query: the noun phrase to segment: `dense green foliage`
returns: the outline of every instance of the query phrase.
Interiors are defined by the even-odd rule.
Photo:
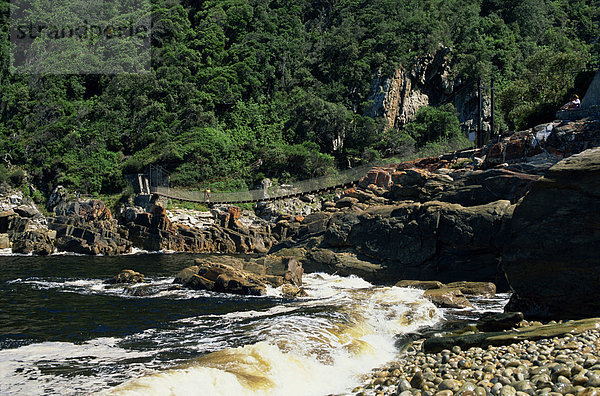
[[[333,167],[409,150],[415,145],[437,144],[458,134],[457,120],[451,107],[423,109],[405,131],[383,130],[381,120],[365,117],[374,74],[391,75],[400,64],[410,69],[415,57],[434,52],[442,45],[450,48],[455,76],[465,81],[475,77],[496,78],[499,95],[498,115],[503,126],[521,128],[549,114],[586,80],[577,72],[586,64],[600,60],[600,5],[598,0],[369,0],[153,0],[150,11],[152,19],[152,67],[149,73],[104,75],[100,74],[25,75],[9,73],[8,1],[1,0],[0,70],[0,160],[27,170],[31,183],[47,191],[59,183],[86,193],[116,193],[124,187],[123,172],[137,171],[150,164],[161,164],[171,171],[173,183],[196,186],[214,180],[224,189],[251,187],[263,176],[284,179],[319,176]],[[130,65],[135,59],[124,55],[123,62]],[[74,47],[70,55],[79,62],[77,51]]]

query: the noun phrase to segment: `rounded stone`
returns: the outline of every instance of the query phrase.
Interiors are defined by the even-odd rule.
[[[498,383],[494,384],[491,390],[491,393],[495,395],[500,395],[502,390],[503,386],[501,383],[497,382]]]
[[[481,386],[477,386],[474,391],[476,395],[477,396],[486,396],[487,394],[487,389]]]
[[[458,391],[460,386],[459,386],[458,382],[452,379],[444,379],[438,386],[438,390],[442,391],[443,390],[449,390],[453,392],[454,392]]]
[[[589,387],[584,390],[578,393],[577,392],[577,396],[600,396],[600,390],[596,388],[590,387]]]
[[[474,391],[477,387],[477,385],[469,381],[465,381],[461,387],[460,385],[459,391]]]
[[[398,382],[398,388],[400,392],[402,392],[410,390],[412,387],[410,383],[405,379],[403,379]]]
[[[565,395],[569,393],[573,393],[574,389],[572,385],[567,383],[557,383],[553,386],[552,390],[561,394]]]
[[[533,393],[534,389],[529,381],[518,381],[513,385],[516,391],[518,391],[528,393]]]
[[[410,382],[411,387],[414,388],[419,389],[423,387],[425,379],[423,374],[421,371],[417,371],[413,376],[413,377]]]
[[[500,393],[501,396],[516,396],[516,392],[515,388],[510,385],[504,385]]]
[[[450,390],[441,390],[436,393],[435,396],[453,396],[454,393]]]
[[[590,371],[585,375],[588,377],[588,380],[586,384],[584,384],[588,387],[600,387],[600,376],[594,372]]]
[[[560,383],[564,383],[571,384],[571,381],[567,378],[566,377],[561,375],[562,376],[558,376],[556,382]]]
[[[458,368],[465,369],[470,369],[472,366],[472,364],[470,360],[467,360],[463,359],[457,362],[459,363],[457,364]]]

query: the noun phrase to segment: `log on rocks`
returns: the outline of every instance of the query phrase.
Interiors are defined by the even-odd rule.
[[[536,325],[509,331],[469,334],[454,336],[431,337],[426,340],[423,345],[423,349],[425,353],[436,353],[446,349],[451,349],[455,346],[459,346],[462,350],[466,350],[472,347],[486,348],[491,345],[496,346],[508,345],[525,340],[529,340],[533,341],[541,339],[556,337],[567,334],[580,334],[592,329],[596,330],[600,328],[600,318],[591,318],[577,321],[570,321],[560,324]]]

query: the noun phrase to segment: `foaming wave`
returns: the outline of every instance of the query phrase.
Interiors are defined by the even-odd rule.
[[[119,360],[138,359],[150,356],[147,352],[132,351],[123,349],[116,345],[117,339],[111,338],[100,338],[79,345],[65,342],[45,342],[0,351],[0,371],[6,377],[1,381],[0,394],[20,394],[24,395],[47,394],[57,394],[66,395],[87,392],[91,389],[100,389],[107,386],[109,382],[123,380],[133,375],[144,373],[146,370],[142,364],[128,366],[127,372],[110,372],[112,363]],[[74,366],[78,366],[81,375],[62,376],[61,372],[72,371]],[[105,375],[93,375],[101,372]]]
[[[86,295],[92,294],[116,296],[124,298],[159,298],[166,297],[178,299],[188,299],[192,298],[216,296],[217,294],[206,291],[180,288],[173,285],[174,278],[171,277],[167,278],[148,278],[147,282],[131,284],[108,284],[102,279],[50,280],[52,279],[37,278],[17,279],[8,282],[28,284],[38,289],[56,289],[62,292],[76,293]]]
[[[0,249],[0,256],[33,256],[33,253],[23,254],[25,253],[13,253],[12,248],[7,248],[5,249]]]
[[[293,302],[288,309],[272,308],[265,311],[236,312],[222,316],[223,321],[261,319],[241,328],[260,341],[255,343],[211,353],[178,367],[132,380],[102,393],[110,395],[158,395],[166,393],[176,395],[319,395],[344,392],[358,383],[360,375],[394,358],[397,352],[393,344],[396,334],[413,331],[422,326],[431,325],[441,319],[441,312],[428,301],[422,298],[422,291],[392,287],[375,287],[358,278],[346,278],[320,274],[307,276],[305,286],[313,298]]]

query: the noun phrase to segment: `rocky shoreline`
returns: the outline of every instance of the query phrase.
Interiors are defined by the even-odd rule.
[[[424,296],[443,308],[468,308],[470,295],[493,295],[497,291],[513,291],[506,312],[522,311],[527,320],[564,320],[600,316],[600,303],[597,297],[600,231],[600,120],[582,120],[571,122],[555,123],[512,134],[480,150],[374,168],[353,188],[323,197],[309,196],[286,202],[259,204],[253,214],[234,206],[216,206],[206,213],[170,209],[155,196],[144,202],[130,202],[114,215],[101,200],[69,200],[65,189],[55,189],[48,203],[49,216],[43,216],[32,201],[4,187],[0,194],[0,249],[12,248],[13,252],[46,255],[58,251],[111,255],[131,252],[132,248],[201,253],[253,254],[201,259],[179,273],[173,286],[249,295],[264,295],[266,285],[284,286],[286,298],[302,296],[302,272],[321,272],[360,276],[373,283],[426,289]],[[519,320],[497,331],[465,328],[462,335],[431,336],[414,342],[397,360],[374,373],[353,393],[366,395],[441,396],[517,396],[551,394],[600,395],[600,319],[584,322],[551,323],[547,325]],[[143,275],[126,270],[109,282],[142,282]]]
[[[203,214],[180,210],[167,210],[167,204],[156,197],[128,202],[114,214],[98,199],[70,199],[65,189],[56,188],[47,202],[48,216],[44,216],[29,199],[4,187],[0,199],[0,248],[12,247],[12,252],[45,255],[55,251],[111,255],[131,252],[132,248],[197,253],[260,254],[248,267],[260,275],[285,257],[293,257],[301,263],[305,271],[357,275],[373,283],[392,285],[401,280],[433,280],[448,283],[461,281],[492,282],[502,291],[514,290],[509,309],[544,319],[568,319],[600,314],[600,304],[589,296],[597,283],[600,201],[600,120],[556,122],[512,134],[482,149],[374,168],[355,187],[329,195],[296,198],[290,203],[260,203],[254,213],[232,206],[216,206]]]
[[[485,396],[566,395],[589,396],[600,394],[600,319],[590,319],[582,321],[545,325],[531,325],[525,321],[521,323],[521,330],[531,327],[529,338],[518,331],[506,332],[506,338],[513,338],[508,345],[463,348],[455,345],[437,352],[424,352],[427,340],[420,340],[412,345],[395,361],[375,371],[363,381],[364,385],[352,390],[355,395],[450,396],[454,395],[471,396]],[[521,335],[523,340],[519,341],[516,335]],[[491,334],[490,338],[499,337]]]

